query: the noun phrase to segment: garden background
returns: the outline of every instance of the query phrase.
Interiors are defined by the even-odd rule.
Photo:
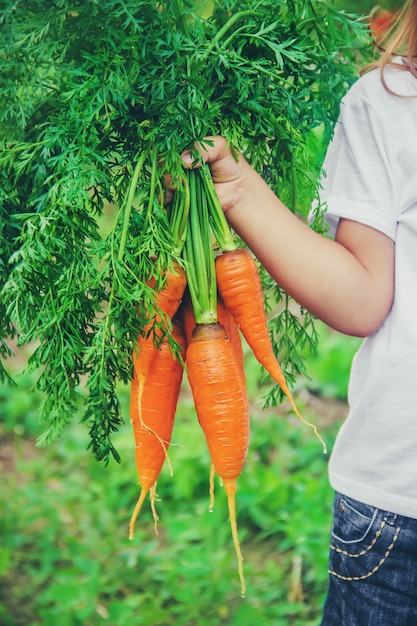
[[[35,445],[43,430],[36,417],[39,396],[28,391],[32,382],[29,374],[19,375],[19,388],[0,387],[0,508],[0,625],[5,626],[140,626],[251,626],[255,624],[277,626],[312,626],[318,624],[327,581],[327,557],[332,495],[327,478],[327,459],[312,432],[296,420],[285,401],[278,408],[262,408],[267,388],[259,382],[260,367],[248,351],[246,358],[248,388],[251,404],[252,438],[246,467],[240,478],[237,499],[238,521],[248,587],[246,599],[241,598],[224,494],[218,488],[214,512],[208,512],[207,478],[209,461],[203,436],[198,426],[187,381],[183,386],[170,455],[175,474],[171,477],[165,466],[160,479],[159,526],[155,535],[150,509],[145,506],[138,521],[134,542],[128,540],[127,525],[137,494],[131,427],[128,418],[129,389],[121,385],[119,390],[126,422],[113,439],[122,458],[121,463],[98,464],[88,451],[88,431],[75,420],[54,445],[42,449]],[[302,414],[317,425],[330,451],[337,431],[346,414],[347,383],[351,359],[360,341],[337,333],[317,323],[320,336],[318,355],[306,357],[308,378],[298,379],[293,391]],[[374,9],[374,1],[337,1],[338,8],[364,15]],[[10,368],[17,373],[29,349],[17,349]],[[379,6],[393,10],[397,3],[386,1]]]

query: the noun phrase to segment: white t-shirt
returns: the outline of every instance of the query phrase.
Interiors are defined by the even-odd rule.
[[[338,435],[329,465],[330,481],[334,489],[365,503],[417,519],[417,79],[409,72],[387,67],[384,74],[388,85],[394,92],[406,97],[390,94],[381,83],[380,70],[374,70],[364,75],[356,82],[342,101],[339,120],[325,159],[322,198],[328,205],[328,221],[334,233],[339,217],[355,220],[383,232],[395,241],[395,296],[391,311],[378,331],[364,340],[353,361],[349,390],[349,414]]]

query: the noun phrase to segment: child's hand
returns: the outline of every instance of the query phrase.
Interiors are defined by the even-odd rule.
[[[246,181],[247,172],[251,169],[241,153],[233,153],[226,139],[222,137],[207,137],[206,139],[214,144],[211,146],[206,144],[197,148],[201,154],[204,161],[209,164],[216,191],[221,205],[225,213],[226,213],[238,203],[243,192]],[[190,168],[193,166],[193,159],[190,152],[185,152],[182,156],[185,165]]]

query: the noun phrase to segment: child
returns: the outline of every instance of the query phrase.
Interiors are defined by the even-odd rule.
[[[380,60],[353,85],[341,104],[340,116],[324,165],[322,200],[327,203],[327,213],[334,239],[317,234],[289,211],[241,155],[236,161],[223,138],[213,138],[214,145],[203,151],[203,157],[210,165],[218,196],[229,222],[277,282],[304,307],[338,331],[366,338],[353,362],[349,392],[350,413],[339,434],[330,460],[330,481],[335,491],[329,572],[329,588],[322,619],[323,626],[417,625],[417,397],[417,118],[417,46],[417,0],[407,0],[394,36]]]

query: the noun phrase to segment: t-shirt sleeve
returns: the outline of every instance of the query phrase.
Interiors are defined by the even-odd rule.
[[[397,204],[390,155],[390,131],[388,121],[364,98],[348,92],[341,104],[339,119],[335,127],[334,135],[327,151],[323,166],[324,175],[321,182],[320,201],[327,207],[325,216],[330,228],[330,233],[334,235],[339,218],[347,218],[375,228],[395,240],[397,220]]]

